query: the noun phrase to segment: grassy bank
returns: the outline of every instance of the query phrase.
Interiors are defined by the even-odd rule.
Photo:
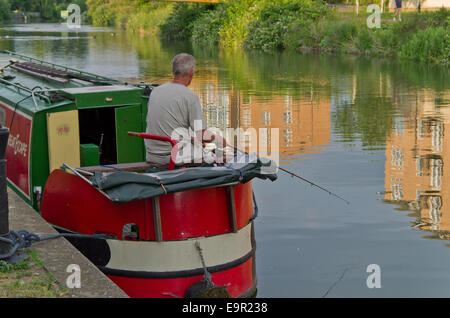
[[[404,12],[402,22],[393,22],[391,13],[383,13],[381,19],[381,28],[368,28],[367,23],[369,15],[363,6],[358,16],[353,12],[338,12],[328,7],[325,2],[308,0],[298,1],[291,0],[263,1],[240,1],[236,0],[201,15],[192,25],[192,33],[189,38],[194,42],[207,45],[218,43],[227,46],[236,46],[267,51],[289,49],[294,49],[304,52],[338,53],[401,58],[420,61],[425,63],[446,65],[450,64],[450,10],[443,9],[433,12]]]
[[[137,0],[86,0],[86,4],[88,8],[88,15],[92,21],[92,24],[96,26],[115,26],[125,28],[134,32],[145,33],[158,33],[160,27],[169,17],[172,12],[173,7],[173,3],[165,3],[161,2]]]
[[[95,25],[119,25],[136,32],[144,32],[158,33],[166,39],[179,40],[189,40],[196,44],[205,46],[216,45],[269,51],[291,49],[303,52],[338,53],[388,57],[397,57],[431,64],[450,65],[450,10],[443,9],[433,12],[413,12],[403,13],[401,22],[392,21],[393,13],[382,13],[381,28],[368,28],[367,23],[368,14],[365,6],[361,6],[359,16],[352,12],[338,12],[328,6],[326,2],[321,0],[229,0],[225,3],[216,5],[179,3],[173,4],[150,2],[139,0],[87,0],[88,13]],[[360,4],[367,4],[374,1],[360,0]]]
[[[32,250],[29,249],[26,251],[29,256],[28,260],[12,265],[0,260],[0,298],[21,298],[25,297],[42,298],[69,297],[67,289],[58,285],[54,277],[45,270],[44,265],[37,254]]]

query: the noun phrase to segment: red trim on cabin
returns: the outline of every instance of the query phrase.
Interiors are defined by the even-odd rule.
[[[31,140],[32,122],[31,118],[12,108],[4,104],[0,103],[0,107],[5,110],[5,126],[10,129],[7,149],[6,154],[7,164],[6,162],[8,180],[16,186],[22,193],[30,198],[30,146]]]

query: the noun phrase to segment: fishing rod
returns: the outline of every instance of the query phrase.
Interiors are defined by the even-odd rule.
[[[288,170],[280,167],[278,167],[278,168],[286,173],[290,174],[291,176],[296,177],[308,183],[312,186],[314,186],[318,188],[339,199],[344,201],[345,202],[349,205],[350,203],[349,201],[334,193],[322,187],[315,183],[300,176],[299,175]],[[227,145],[233,148],[237,151],[239,151],[245,154],[249,154],[247,152],[243,151],[236,147],[229,145]]]
[[[328,193],[329,194],[334,196],[342,200],[348,204],[350,204],[350,202],[336,194],[314,183],[292,172],[283,168],[279,167],[277,167],[281,170],[289,174],[294,177],[296,177],[310,184],[312,185],[310,186],[314,186]]]

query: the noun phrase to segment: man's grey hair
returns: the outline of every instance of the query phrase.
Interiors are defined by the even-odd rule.
[[[182,53],[177,55],[173,58],[172,65],[172,71],[173,75],[178,76],[178,75],[185,76],[189,75],[189,74],[193,69],[195,65],[195,59],[192,55],[184,53]]]

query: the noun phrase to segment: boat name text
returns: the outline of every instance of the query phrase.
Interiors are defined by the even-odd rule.
[[[28,144],[24,142],[21,142],[19,138],[20,138],[20,134],[15,135],[17,136],[12,135],[9,137],[8,144],[9,147],[13,148],[14,152],[14,156],[15,155],[19,154],[25,157],[27,156]]]

